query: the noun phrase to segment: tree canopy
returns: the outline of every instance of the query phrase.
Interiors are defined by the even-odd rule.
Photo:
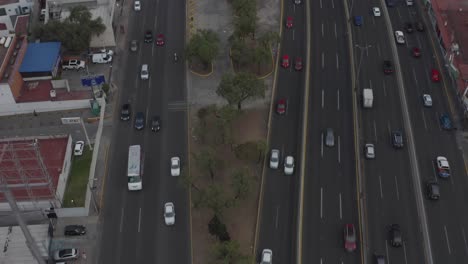
[[[187,46],[186,51],[187,57],[190,63],[195,58],[199,59],[206,67],[218,55],[219,51],[219,38],[215,32],[211,30],[200,30],[192,36]]]
[[[238,110],[241,110],[242,103],[249,98],[253,98],[264,97],[265,93],[266,87],[263,80],[257,79],[255,75],[251,73],[242,72],[235,75],[230,74],[226,74],[223,76],[216,93],[226,99],[230,105],[238,104],[237,105]]]
[[[98,35],[104,32],[106,28],[102,21],[101,17],[92,20],[92,14],[85,6],[75,6],[70,11],[70,16],[63,21],[55,20],[50,20],[48,23],[35,28],[34,33],[35,37],[44,42],[49,41],[60,41],[65,49],[72,51],[82,51],[89,48],[89,44],[93,35]]]

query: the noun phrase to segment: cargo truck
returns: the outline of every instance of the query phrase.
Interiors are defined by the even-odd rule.
[[[374,99],[373,94],[373,90],[369,88],[364,88],[363,91],[363,107],[366,108],[372,108],[373,106],[373,101]]]

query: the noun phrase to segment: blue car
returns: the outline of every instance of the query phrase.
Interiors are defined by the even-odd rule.
[[[448,114],[446,113],[444,113],[440,115],[440,121],[441,127],[445,130],[452,130],[453,128],[452,122]]]
[[[135,118],[134,125],[135,129],[140,130],[142,130],[144,128],[145,124],[145,117],[143,112],[137,112]]]
[[[355,16],[354,19],[354,24],[357,26],[361,26],[363,23],[363,16]]]

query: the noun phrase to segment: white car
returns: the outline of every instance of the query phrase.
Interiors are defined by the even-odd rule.
[[[260,264],[271,264],[272,262],[272,250],[270,249],[265,249],[262,251],[261,260]]]
[[[55,261],[70,260],[74,260],[78,259],[78,253],[79,255],[78,249],[74,248],[67,248],[69,249],[65,249],[57,250],[54,255],[54,259]]]
[[[400,44],[405,44],[405,40],[404,33],[401,31],[395,31],[395,38],[397,43]]]
[[[174,225],[175,223],[175,208],[173,203],[171,202],[167,202],[169,203],[165,203],[164,208],[164,216],[165,224],[168,226]]]
[[[284,173],[287,175],[292,175],[294,172],[294,158],[292,156],[288,156],[285,158],[284,165]]]
[[[136,11],[140,11],[141,9],[141,5],[140,1],[135,1],[134,4],[134,10]]]
[[[446,157],[440,156],[439,155],[436,159],[437,170],[439,177],[444,178],[448,178],[450,175],[450,166],[448,161]]]
[[[180,158],[178,157],[172,157],[171,160],[171,176],[180,176]]]
[[[273,169],[277,169],[279,167],[280,151],[276,149],[272,149],[271,151],[270,162],[270,168]]]
[[[428,107],[432,107],[433,103],[432,100],[431,95],[427,94],[423,94],[423,100],[424,106]]]
[[[376,7],[373,7],[372,10],[374,16],[376,17],[380,17],[381,15],[381,13],[380,8]]]
[[[84,141],[78,141],[75,143],[74,152],[74,156],[81,156],[83,153],[84,147],[84,143],[85,145]]]
[[[375,149],[374,144],[365,144],[365,157],[368,159],[374,159],[375,157]]]
[[[140,76],[142,80],[148,80],[149,78],[149,71],[148,64],[143,64],[141,67],[141,76]]]

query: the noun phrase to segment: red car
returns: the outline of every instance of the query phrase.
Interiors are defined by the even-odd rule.
[[[355,251],[357,247],[356,242],[356,233],[355,228],[353,224],[346,224],[344,228],[344,245],[345,249],[347,252],[351,252]]]
[[[283,55],[282,60],[282,64],[281,62],[282,67],[287,68],[289,67],[289,56],[287,55]]]
[[[303,67],[302,58],[298,57],[296,57],[295,60],[295,70],[297,71],[301,71]]]
[[[286,27],[288,28],[292,28],[293,26],[293,18],[289,16],[288,16],[286,20]]]
[[[438,70],[436,69],[432,69],[431,72],[431,80],[434,82],[439,82],[440,80],[440,74]]]
[[[416,58],[421,56],[421,51],[418,47],[414,47],[412,50],[413,57],[417,57]]]
[[[287,107],[287,100],[284,98],[282,98],[278,100],[276,109],[277,113],[281,115],[284,114],[285,114]]]
[[[163,34],[158,34],[156,40],[156,45],[159,46],[164,46],[165,43],[164,36]]]

